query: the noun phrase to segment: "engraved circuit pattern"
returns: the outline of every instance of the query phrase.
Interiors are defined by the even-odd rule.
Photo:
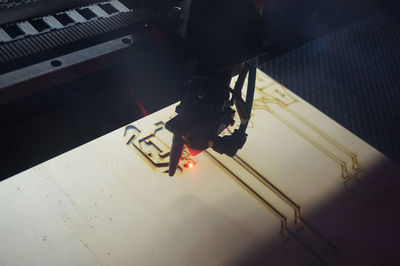
[[[227,173],[230,177],[264,206],[275,216],[279,219],[281,226],[281,234],[290,237],[296,241],[311,254],[315,257],[320,264],[326,264],[326,256],[336,255],[339,251],[337,247],[307,221],[302,215],[301,206],[282,190],[272,183],[270,179],[257,170],[248,162],[237,155],[232,158],[220,155],[212,151],[206,151],[205,155],[214,163]],[[356,154],[347,148],[292,108],[296,104],[302,104],[300,99],[295,96],[286,88],[263,73],[259,71],[257,75],[256,92],[253,106],[254,110],[263,110],[274,117],[324,154],[338,165],[339,174],[344,180],[345,187],[351,192],[348,186],[348,181],[361,182],[358,178],[361,168]],[[143,132],[135,124],[129,125],[125,128],[124,136],[128,139],[126,144],[142,155],[147,163],[155,169],[165,173],[168,166],[170,147],[167,143],[173,136],[165,128],[165,122],[158,120],[153,121],[154,128],[149,131]],[[184,172],[184,165],[189,162],[196,163],[185,150],[178,168]],[[264,196],[268,194],[269,198],[273,197],[273,203]],[[292,210],[289,214],[286,209]],[[253,112],[252,116],[258,115]],[[234,77],[232,84],[236,81]]]
[[[375,201],[375,195],[371,196],[371,194],[377,194],[359,178],[362,171],[357,154],[343,145],[303,116],[294,110],[293,106],[301,103],[300,99],[291,92],[284,86],[262,72],[258,70],[256,84],[256,94],[253,105],[253,110],[265,110],[322,152],[340,166],[340,173],[345,182],[344,183],[345,188],[358,198],[366,203],[370,203]],[[361,186],[357,191],[353,191],[352,186],[353,182]],[[237,77],[233,77],[231,85],[236,81]]]

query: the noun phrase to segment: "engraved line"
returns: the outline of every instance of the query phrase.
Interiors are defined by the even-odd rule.
[[[293,111],[292,109],[280,104],[283,108],[299,120],[305,124],[317,133],[323,137],[351,157],[352,161],[352,168],[357,171],[361,171],[358,161],[357,155],[345,147],[337,141],[323,131],[319,128],[317,127],[311,122],[299,114]]]
[[[294,209],[295,217],[295,221],[296,225],[298,223],[298,219],[300,215],[300,206],[297,204],[286,195],[278,188],[258,172],[246,162],[238,156],[236,154],[233,158],[235,161],[249,172],[268,188],[276,195],[284,201]]]
[[[319,261],[321,265],[327,265],[327,262],[318,254],[309,246],[306,244],[292,232],[288,229],[286,229],[286,230],[291,237],[297,241],[309,252]]]
[[[275,194],[283,200],[294,209],[295,213],[295,224],[298,218],[303,224],[324,241],[332,248],[336,251],[340,250],[331,242],[313,227],[301,216],[301,207],[297,204],[285,194],[277,187],[270,182],[267,178],[262,175],[254,168],[247,162],[236,155],[232,158],[237,162],[244,168],[248,171]]]
[[[277,97],[273,95],[270,93],[264,91],[267,87],[265,88],[257,88],[258,93],[261,95],[261,99],[264,99],[270,102],[282,103],[283,105],[288,106],[290,105],[298,102],[298,99],[297,99],[289,94],[290,93],[286,92],[288,90],[284,87],[282,88],[286,94],[283,95],[288,96],[289,99],[290,97],[290,102],[288,103],[286,103],[281,100]],[[275,92],[279,94],[277,88]],[[282,95],[280,96],[283,98],[284,98]],[[273,85],[275,85],[274,83]]]
[[[284,104],[280,102],[273,102],[280,105],[283,109],[287,111],[300,121],[313,130],[322,137],[324,138],[348,155],[352,161],[352,169],[356,171],[354,175],[348,174],[347,169],[347,163],[337,158],[345,164],[341,166],[343,172],[343,167],[346,167],[346,172],[348,176],[346,178],[342,172],[342,177],[344,177],[347,181],[350,180],[357,182],[372,194],[380,194],[372,189],[369,185],[364,183],[359,177],[359,174],[362,170],[358,161],[358,158],[356,154],[345,147],[326,133],[317,127],[312,123],[308,120],[288,107]],[[366,202],[372,202],[376,200],[366,201],[357,196],[361,201]],[[269,107],[263,106],[257,106],[266,110]],[[349,190],[346,188],[350,193],[356,193]],[[346,186],[346,181],[345,186]]]
[[[300,115],[295,112],[289,108],[288,108],[286,104],[278,100],[270,100],[263,98],[256,100],[265,104],[262,104],[258,103],[254,106],[259,109],[267,110],[302,136],[307,139],[305,135],[308,135],[296,127],[287,120],[281,116],[273,114],[270,108],[266,104],[270,104],[273,103],[277,104],[294,116],[300,121],[313,130],[318,134],[326,139],[335,146],[337,147],[349,156],[352,160],[352,168],[358,172],[361,171],[358,162],[356,154],[355,154],[343,146],[324,132],[312,124],[307,120],[305,118],[301,119]],[[330,153],[338,160],[333,159],[341,165],[342,169],[342,178],[350,178],[350,175],[348,174],[346,162],[342,160],[332,153],[327,149],[320,144],[318,148],[324,151],[326,153]],[[293,126],[291,126],[283,121],[284,119]],[[314,139],[313,142],[317,143]],[[327,155],[332,158],[329,154]],[[313,145],[318,146],[313,143]],[[324,147],[322,149],[320,147]],[[298,130],[294,129],[297,128]]]
[[[287,218],[281,213],[272,205],[267,201],[251,187],[244,181],[227,167],[208,151],[205,151],[205,154],[215,161],[224,170],[229,173],[231,177],[250,193],[251,195],[262,203],[276,216],[280,219],[281,223],[281,233],[286,232],[310,253],[323,265],[326,265],[326,261],[319,255],[308,245],[302,240],[295,235],[292,231],[288,229],[287,224]]]
[[[249,192],[254,197],[262,203],[281,221],[281,232],[285,229],[287,228],[287,220],[286,216],[285,216],[271,204],[266,200],[252,188],[244,181],[237,175],[220,161],[208,151],[205,151],[205,154],[211,158],[213,160],[224,170],[230,174],[234,179],[236,181]]]
[[[322,151],[330,157],[335,161],[341,166],[342,173],[341,174],[342,178],[347,179],[351,177],[347,171],[347,165],[345,161],[343,161],[330,151],[319,143],[313,139],[304,132],[298,128],[290,122],[285,118],[267,106],[265,106],[265,109],[277,118],[286,125],[292,129],[304,138],[313,145]]]
[[[257,86],[257,90],[261,97],[255,101],[260,102],[264,104],[256,104],[256,107],[266,110],[268,103],[275,103],[281,106],[285,110],[311,129],[348,155],[352,161],[352,167],[356,172],[361,171],[358,161],[357,155],[348,149],[331,137],[302,116],[292,110],[289,106],[293,103],[298,102],[297,98],[290,94],[288,89],[273,79],[268,76],[266,77],[274,81],[261,88]],[[287,103],[283,102],[282,100],[267,92],[264,90],[275,84],[278,84],[283,92],[283,94],[287,95],[293,102]],[[350,176],[347,171],[347,164],[334,155],[339,161],[343,162],[346,168],[343,172],[343,164],[339,163],[342,168],[342,177],[346,178],[346,173],[348,178]],[[275,89],[276,93],[279,93],[277,88]],[[262,72],[260,76],[264,76]],[[304,137],[306,136],[299,133]]]

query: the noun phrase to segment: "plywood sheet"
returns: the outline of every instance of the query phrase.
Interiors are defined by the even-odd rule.
[[[166,173],[172,136],[163,125],[174,113],[174,106],[169,107],[50,160],[0,183],[0,265],[321,265],[380,265],[399,260],[396,241],[399,237],[397,207],[400,191],[399,168],[380,153],[265,74],[258,72],[256,96],[246,145],[233,159],[210,151],[191,158],[186,152],[176,176],[172,178]],[[194,168],[185,168],[191,162]]]

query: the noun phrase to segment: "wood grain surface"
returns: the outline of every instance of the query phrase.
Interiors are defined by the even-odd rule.
[[[164,124],[174,113],[174,106],[169,107],[41,164],[0,183],[0,265],[325,265],[395,265],[390,263],[399,261],[396,242],[399,238],[397,204],[400,197],[399,168],[379,152],[263,73],[258,71],[257,88],[247,142],[237,156],[231,158],[209,151],[193,157],[184,152],[177,175],[171,179],[166,172],[172,135],[164,128]]]

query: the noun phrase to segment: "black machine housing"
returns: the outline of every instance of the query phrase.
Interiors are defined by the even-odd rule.
[[[263,29],[263,24],[256,8],[248,0],[186,0],[154,1],[114,0],[99,1],[87,0],[61,1],[40,0],[0,11],[0,128],[0,180],[10,176],[69,150],[182,99],[188,82],[197,76],[216,78],[224,77],[224,82],[238,71],[240,64],[267,51],[267,36]],[[219,121],[225,123],[232,117],[227,108]],[[220,97],[218,91],[214,96]]]

